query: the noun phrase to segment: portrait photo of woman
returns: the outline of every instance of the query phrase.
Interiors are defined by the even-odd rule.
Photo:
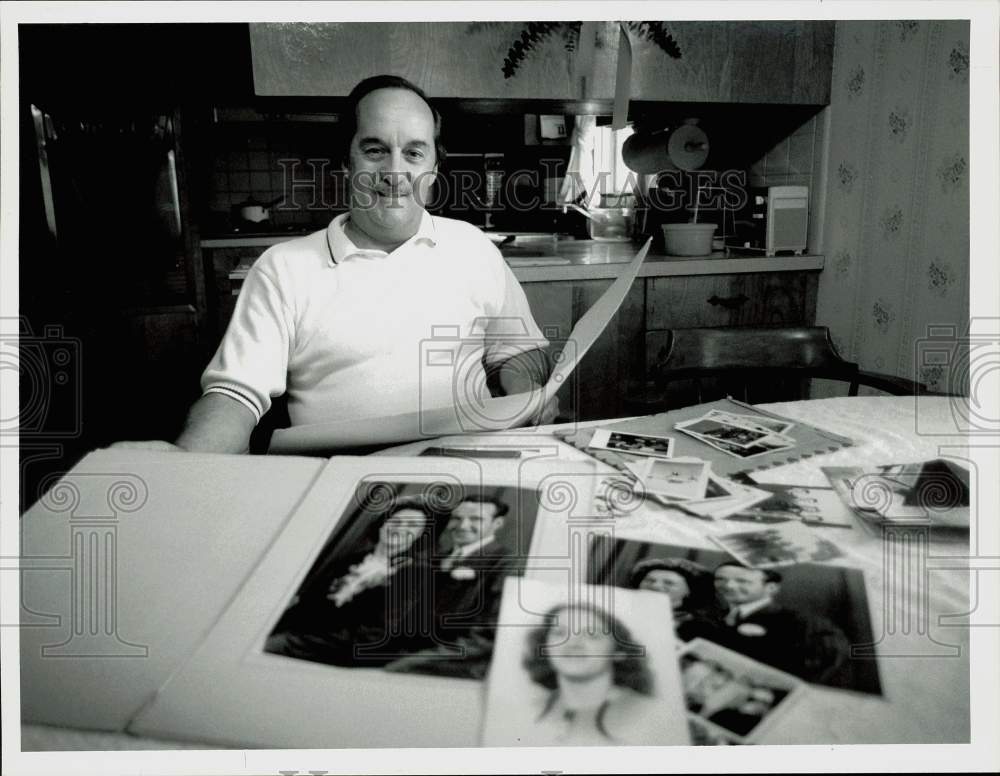
[[[644,647],[634,642],[628,628],[606,611],[588,603],[553,607],[545,616],[544,624],[530,632],[527,638],[523,664],[533,681],[549,691],[535,720],[536,728],[542,737],[552,737],[552,742],[565,745],[612,744],[625,742],[633,716],[653,693],[653,679],[645,660]]]
[[[689,741],[672,636],[653,597],[624,591],[609,602],[594,596],[568,601],[565,590],[538,580],[507,579],[489,688],[484,744],[502,746],[593,746],[685,744]],[[598,589],[580,585],[586,591]]]

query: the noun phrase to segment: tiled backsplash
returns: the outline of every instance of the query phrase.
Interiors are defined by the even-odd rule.
[[[823,253],[822,241],[825,188],[824,154],[828,107],[798,127],[792,134],[780,141],[749,168],[748,182],[750,186],[802,185],[809,187],[809,221],[808,252],[813,253]]]
[[[336,162],[336,133],[330,129],[328,142],[314,132],[308,133],[282,127],[268,128],[248,124],[227,126],[216,134],[213,171],[209,183],[208,206],[215,219],[222,221],[232,216],[234,208],[250,198],[261,204],[280,200],[272,207],[269,222],[276,229],[291,227],[320,229],[328,223],[332,214],[344,210],[343,176]]]

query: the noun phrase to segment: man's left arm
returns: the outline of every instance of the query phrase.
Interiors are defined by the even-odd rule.
[[[510,395],[540,390],[546,383],[549,373],[549,358],[545,351],[538,348],[518,353],[503,362],[499,368],[498,381],[505,395]],[[553,394],[530,420],[532,425],[542,425],[554,423],[559,413],[558,398]]]
[[[487,331],[488,339],[486,358],[490,368],[498,370],[498,383],[506,396],[540,390],[548,381],[551,363],[546,350],[550,344],[536,323],[522,287],[495,247],[489,246],[496,253],[495,298],[494,318]],[[558,400],[554,394],[535,413],[529,421],[536,426],[554,422],[559,410]]]

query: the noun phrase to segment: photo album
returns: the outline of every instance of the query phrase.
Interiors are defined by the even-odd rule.
[[[609,469],[550,437],[512,435],[449,437],[367,457],[194,459],[161,453],[134,454],[126,470],[143,474],[147,497],[119,532],[119,541],[131,545],[145,522],[169,537],[138,549],[145,587],[126,584],[133,569],[124,568],[116,621],[121,644],[167,644],[128,664],[128,682],[107,682],[88,662],[47,660],[36,629],[23,629],[22,715],[28,723],[64,724],[227,746],[297,748],[753,744],[780,730],[795,700],[816,686],[880,695],[876,659],[849,659],[849,644],[872,642],[864,581],[827,540],[813,541],[800,520],[741,531],[736,522],[693,544],[663,542],[675,520],[712,521],[711,505],[757,502],[773,494],[711,475],[703,461],[646,456],[641,476],[650,489],[609,494]],[[55,530],[60,504],[46,498],[24,516],[26,541]],[[94,452],[74,471],[88,490],[93,473],[126,467],[120,451]],[[177,467],[198,472],[215,497],[197,499],[168,487]],[[25,606],[50,612],[55,592],[28,573],[23,586]],[[200,555],[176,537],[207,530],[227,552]],[[92,716],[59,700],[58,688],[71,686],[94,707],[115,712]],[[648,528],[630,528],[620,509],[629,498],[632,516],[645,514]],[[287,483],[263,496],[250,483],[261,480]]]

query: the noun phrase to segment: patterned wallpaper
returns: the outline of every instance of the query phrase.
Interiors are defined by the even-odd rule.
[[[895,21],[837,23],[830,114],[829,149],[823,243],[827,266],[820,276],[817,322],[830,327],[840,354],[867,369],[915,378],[940,391],[966,391],[968,360],[959,353],[947,363],[924,363],[914,352],[931,327],[952,327],[961,339],[969,324],[969,24],[963,21]]]

